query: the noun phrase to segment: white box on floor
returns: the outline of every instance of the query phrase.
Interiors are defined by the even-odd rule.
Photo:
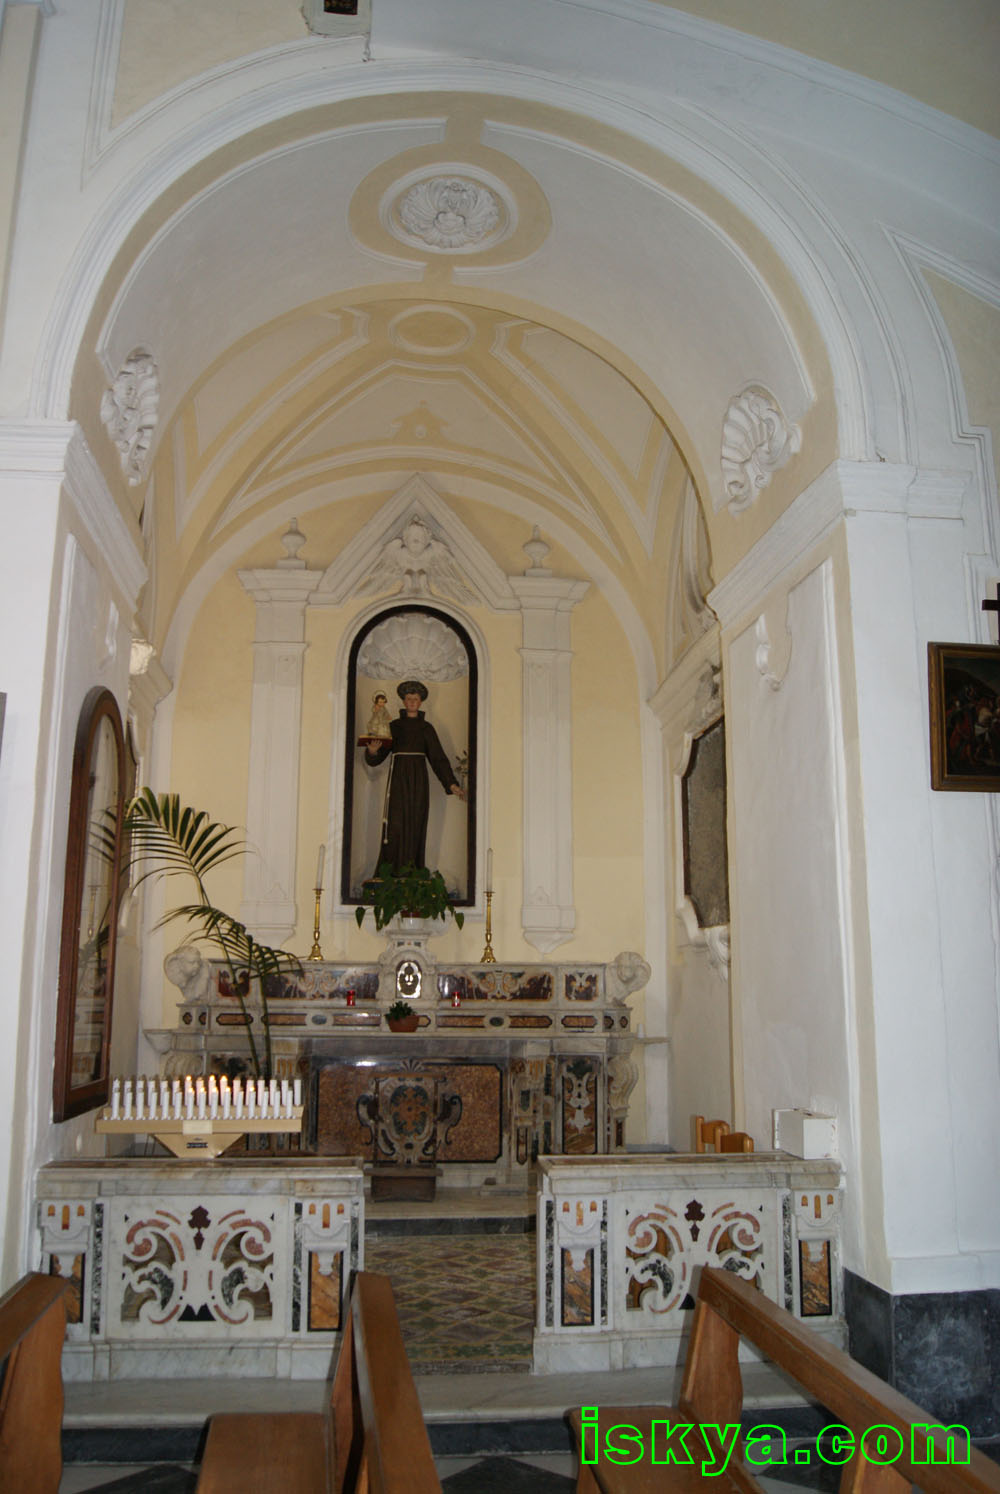
[[[773,1143],[775,1148],[804,1159],[837,1158],[837,1117],[819,1114],[801,1109],[775,1109],[773,1113]]]

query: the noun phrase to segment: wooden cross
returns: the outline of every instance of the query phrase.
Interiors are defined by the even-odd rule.
[[[1000,635],[1000,581],[997,584],[997,596],[994,598],[987,598],[982,600],[981,605],[981,610],[991,612],[997,614],[998,635]]]

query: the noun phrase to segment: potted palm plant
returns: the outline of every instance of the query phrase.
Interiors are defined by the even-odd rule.
[[[171,909],[159,919],[156,928],[177,921],[190,925],[189,937],[204,941],[218,951],[229,970],[229,987],[238,1000],[249,1045],[250,1065],[256,1078],[271,1079],[273,1060],[267,994],[269,984],[283,973],[302,970],[297,956],[258,942],[241,922],[212,904],[204,880],[210,871],[227,861],[246,854],[247,846],[232,827],[211,821],[207,813],[182,805],[177,794],[157,794],[145,786],[125,809],[124,828],[129,868],[141,869],[133,887],[151,878],[181,876],[193,881],[197,900]],[[249,988],[255,980],[260,993],[263,1052],[256,1043],[248,1002]]]
[[[444,919],[450,913],[459,929],[464,924],[464,914],[455,908],[441,872],[407,863],[397,871],[387,861],[380,865],[376,876],[364,884],[363,899],[355,911],[358,927],[362,926],[366,910],[371,907],[377,931],[382,931],[396,916],[423,920]]]

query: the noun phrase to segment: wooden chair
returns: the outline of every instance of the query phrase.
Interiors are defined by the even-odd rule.
[[[21,1279],[0,1301],[0,1362],[3,1366],[3,1380],[0,1386],[0,1489],[38,1494],[57,1494],[62,1474],[61,1428],[63,1409],[61,1358],[66,1325],[65,1295],[69,1283],[62,1278],[33,1273]]]
[[[334,1376],[330,1403],[326,1413],[228,1413],[212,1417],[196,1494],[338,1494],[440,1494],[441,1488],[402,1338],[389,1277],[359,1272],[354,1279],[350,1310]]]
[[[704,1117],[700,1115],[693,1115],[692,1120],[693,1144],[695,1153],[705,1153],[707,1146],[716,1151],[721,1150],[720,1139],[728,1135],[730,1128],[727,1122],[720,1120],[705,1121]]]
[[[719,1494],[763,1494],[763,1487],[738,1452],[738,1439],[723,1467],[721,1436],[735,1440],[741,1419],[743,1394],[738,1353],[742,1336],[828,1410],[830,1424],[849,1431],[839,1450],[829,1449],[841,1464],[840,1494],[905,1494],[915,1482],[928,1494],[1000,1494],[1000,1467],[972,1448],[966,1461],[947,1462],[947,1430],[919,1408],[731,1272],[705,1268],[702,1272],[678,1406],[587,1407],[587,1422],[578,1408],[568,1418],[587,1461],[581,1460],[576,1494],[691,1494],[704,1486],[703,1460],[712,1468],[711,1483]],[[658,1463],[652,1463],[653,1437],[666,1423],[691,1425],[684,1444],[692,1461],[664,1457],[661,1442]],[[874,1443],[872,1460],[865,1458],[865,1435],[870,1428],[886,1434],[901,1449],[892,1463]],[[605,1456],[608,1429],[629,1458],[641,1447],[637,1461],[619,1462]],[[762,1409],[759,1420],[766,1424],[769,1415]],[[702,1439],[702,1427],[714,1441]]]

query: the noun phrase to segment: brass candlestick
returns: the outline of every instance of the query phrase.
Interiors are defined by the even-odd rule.
[[[485,892],[486,906],[486,924],[485,929],[486,941],[484,950],[481,959],[481,964],[496,963],[496,958],[491,944],[492,924],[492,917],[491,908],[493,893],[491,889]]]
[[[315,896],[314,923],[314,942],[308,958],[311,961],[321,961],[323,956],[319,941],[320,931],[320,908],[322,888],[317,886],[314,890]]]

